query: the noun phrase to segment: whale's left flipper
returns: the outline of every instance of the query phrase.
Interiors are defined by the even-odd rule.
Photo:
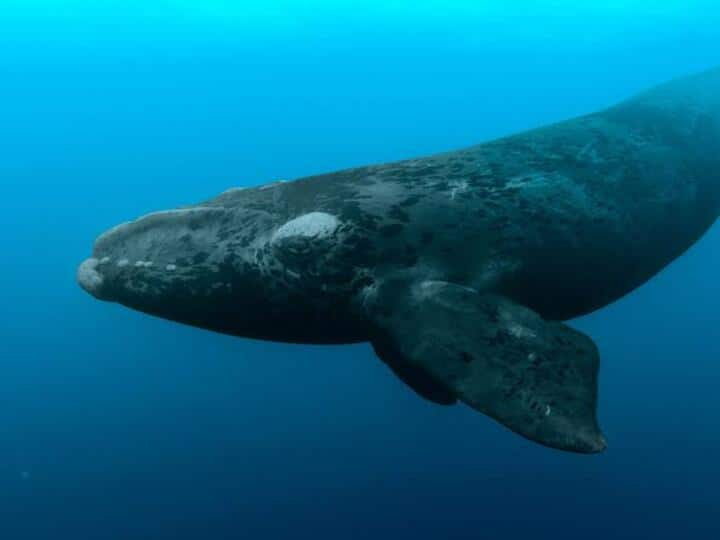
[[[446,282],[426,281],[419,283],[390,282],[379,286],[368,305],[368,311],[377,328],[372,344],[384,360],[420,393],[436,401],[450,403],[453,396],[525,437],[548,446],[574,452],[593,453],[601,451],[607,446],[596,421],[598,354],[595,344],[586,336],[561,323],[544,321],[538,314],[501,296],[479,293],[472,289]],[[405,375],[409,372],[414,374],[410,381]],[[420,388],[413,381],[421,380]]]

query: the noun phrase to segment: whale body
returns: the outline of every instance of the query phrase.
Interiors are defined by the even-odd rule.
[[[641,285],[694,244],[720,214],[720,68],[662,85],[603,111],[451,153],[365,167],[246,189],[233,189],[198,205],[151,214],[112,229],[96,240],[93,255],[78,268],[78,283],[93,296],[173,321],[236,336],[293,343],[326,344],[370,342],[381,360],[421,396],[444,405],[461,401],[529,439],[554,448],[583,453],[599,452],[607,446],[596,419],[598,350],[591,339],[562,322],[604,307]]]

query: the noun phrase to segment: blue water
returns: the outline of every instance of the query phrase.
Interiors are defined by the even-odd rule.
[[[3,244],[0,277],[0,538],[10,540],[296,539],[478,539],[712,538],[720,532],[720,339],[720,281],[720,231],[717,227],[656,279],[617,304],[573,323],[594,338],[602,350],[600,419],[611,446],[603,456],[575,456],[535,446],[464,407],[441,408],[422,401],[389,373],[367,346],[303,347],[232,339],[157,320],[91,299],[74,284],[75,265],[89,254],[94,236],[113,225],[146,212],[199,201],[228,188],[453,149],[603,107],[650,85],[720,64],[720,7],[703,0],[677,2],[611,1],[583,7],[574,2],[379,2],[279,1],[254,4],[213,0],[86,2],[79,0],[4,0],[0,8],[0,222]]]

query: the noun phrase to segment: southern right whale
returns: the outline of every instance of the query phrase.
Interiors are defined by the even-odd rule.
[[[112,229],[97,240],[93,256],[78,268],[78,283],[94,296],[167,319],[236,336],[299,343],[370,342],[381,359],[417,393],[440,404],[461,401],[530,439],[558,449],[588,453],[601,451],[607,446],[596,421],[598,351],[591,339],[561,322],[600,309],[644,283],[687,249],[715,222],[720,211],[720,69],[665,84],[603,111],[456,152],[360,168],[249,189],[234,189],[199,205],[155,213]]]

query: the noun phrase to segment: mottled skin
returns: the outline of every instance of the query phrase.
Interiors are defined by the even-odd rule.
[[[502,328],[497,315],[507,306],[509,319],[530,321],[528,326],[551,335],[556,327],[541,320],[562,321],[600,309],[641,285],[692,245],[715,221],[720,211],[720,69],[658,87],[611,109],[460,151],[425,158],[360,168],[250,189],[233,190],[189,209],[147,216],[103,236],[96,242],[90,284],[86,275],[79,280],[95,296],[176,321],[239,336],[299,343],[343,343],[371,341],[387,363],[425,397],[450,404],[458,397],[528,437],[554,447],[579,451],[597,451],[605,447],[594,420],[596,354],[590,341],[575,346],[588,361],[583,400],[583,424],[594,441],[579,442],[565,431],[560,438],[538,425],[525,429],[529,416],[508,420],[506,413],[467,397],[467,385],[456,383],[460,375],[435,372],[414,357],[447,354],[426,352],[446,338],[449,344],[462,340],[451,322],[466,313],[473,314],[463,336],[479,326]],[[419,317],[415,331],[433,317],[444,334],[422,351],[402,345],[412,338],[400,326],[425,309],[433,316]],[[309,214],[338,220],[329,233],[276,236],[285,223]],[[497,344],[498,329],[486,343],[469,344],[468,363],[486,350],[508,350],[508,344]],[[457,295],[466,290],[473,294],[466,310]],[[534,350],[530,345],[512,357],[533,358]],[[427,290],[439,304],[423,308]],[[556,325],[572,343],[576,338],[567,327]],[[451,309],[444,319],[437,305]],[[539,393],[535,384],[527,392]],[[517,385],[527,384],[527,374]]]

